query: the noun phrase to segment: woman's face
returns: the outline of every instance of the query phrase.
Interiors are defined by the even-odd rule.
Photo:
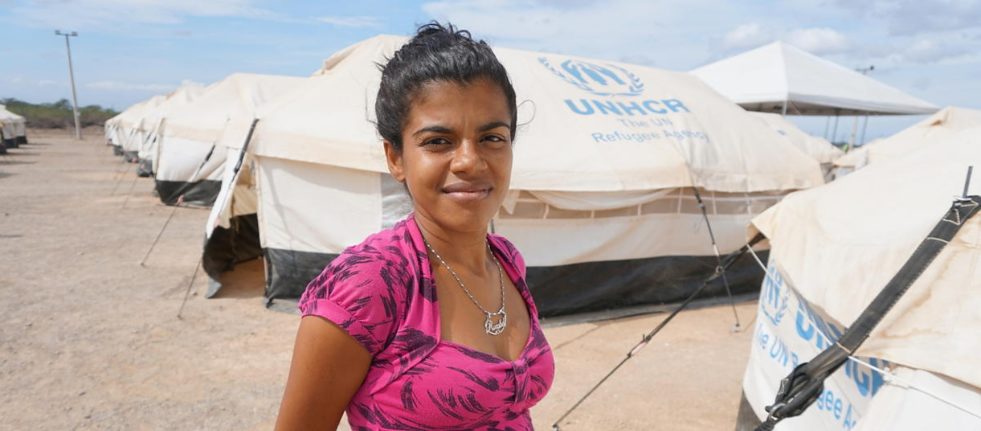
[[[468,84],[442,81],[430,82],[419,89],[412,102],[402,133],[403,147],[401,152],[396,152],[389,142],[385,142],[385,150],[390,170],[395,179],[405,182],[413,199],[417,216],[439,225],[442,229],[458,232],[471,232],[484,230],[492,217],[496,214],[508,190],[512,164],[511,113],[503,90],[488,79],[477,79]]]

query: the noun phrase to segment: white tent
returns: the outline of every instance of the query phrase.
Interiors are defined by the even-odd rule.
[[[691,73],[697,76],[726,97],[749,110],[797,115],[868,115],[927,114],[935,112],[938,107],[850,69],[821,58],[781,41],[772,43],[695,69]]]
[[[743,386],[746,399],[761,420],[764,406],[773,402],[779,382],[796,364],[807,361],[834,343],[845,327],[851,324],[893,276],[950,207],[953,197],[962,195],[968,166],[981,167],[981,127],[974,127],[939,140],[933,147],[918,148],[901,157],[875,164],[826,186],[795,193],[754,219],[752,224],[770,240],[769,279],[762,286],[756,330]],[[825,381],[825,389],[817,403],[802,415],[777,428],[809,430],[842,429],[866,430],[981,429],[981,336],[981,215],[969,220],[883,319],[847,364]],[[976,170],[970,185],[970,194],[981,194],[981,179]],[[857,361],[890,371],[893,380]]]
[[[210,88],[194,83],[186,83],[170,94],[157,106],[149,108],[144,111],[138,134],[142,139],[138,143],[136,158],[141,163],[140,176],[149,176],[154,172],[160,126],[164,117],[184,110],[189,105],[204,94]]]
[[[123,155],[123,147],[129,145],[127,142],[132,136],[143,113],[148,107],[159,105],[167,96],[159,95],[132,105],[124,110],[119,114],[109,119],[105,123],[105,127],[107,144],[112,145],[116,151],[117,155]]]
[[[805,132],[779,114],[760,112],[750,112],[750,115],[758,118],[778,133],[788,139],[794,146],[819,162],[825,178],[829,180],[833,178],[834,161],[845,154],[825,139],[810,135]]]
[[[697,187],[704,198],[722,252],[739,247],[748,219],[781,198],[787,192],[823,184],[818,164],[761,122],[756,120],[690,75],[613,62],[504,49],[494,49],[514,83],[520,105],[511,193],[493,226],[517,244],[530,266],[528,277],[544,315],[664,300],[677,300],[715,264],[710,240],[692,191]],[[379,35],[336,54],[298,91],[261,117],[247,152],[255,179],[230,181],[226,187],[252,180],[258,190],[257,211],[262,244],[267,256],[269,297],[296,296],[325,263],[348,246],[404,216],[408,207],[402,187],[389,178],[379,138],[372,123],[374,100],[381,76],[376,66],[405,42],[405,38]],[[242,214],[229,209],[235,193],[222,191],[230,199],[216,203],[209,231]]]
[[[208,206],[212,204],[218,193],[226,156],[225,146],[218,144],[225,132],[237,134],[237,130],[229,130],[229,125],[250,124],[259,108],[297,87],[306,78],[236,73],[209,87],[193,99],[180,104],[172,103],[160,110],[160,120],[154,136],[156,144],[153,160],[153,169],[157,192],[162,202],[173,205],[181,196],[186,203]]]
[[[5,105],[0,104],[0,134],[2,134],[4,145],[8,148],[15,148],[21,144],[27,144],[26,131],[26,122],[25,118],[6,109]]]
[[[835,160],[834,165],[839,167],[839,171],[845,173],[861,168],[870,163],[875,163],[903,156],[921,147],[942,143],[966,128],[981,126],[981,110],[977,110],[954,107],[946,107],[920,122],[889,137],[871,142]]]

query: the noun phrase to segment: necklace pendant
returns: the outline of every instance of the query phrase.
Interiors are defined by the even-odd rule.
[[[493,336],[501,335],[506,327],[507,323],[507,316],[504,310],[493,313],[485,313],[486,316],[484,325],[486,333]]]

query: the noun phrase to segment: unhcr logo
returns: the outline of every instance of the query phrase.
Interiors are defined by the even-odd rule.
[[[788,293],[784,287],[783,277],[779,270],[771,263],[767,270],[767,275],[764,280],[759,299],[759,307],[765,316],[774,326],[778,326],[787,312],[788,304]]]
[[[622,117],[639,117],[663,115],[690,111],[681,100],[672,98],[656,99],[641,99],[625,100],[617,96],[639,97],[644,93],[645,85],[638,76],[625,68],[610,64],[603,65],[579,60],[566,60],[554,65],[546,56],[538,57],[539,62],[556,76],[575,87],[601,97],[591,98],[567,99],[563,100],[568,109],[576,114],[586,116],[596,115]]]
[[[545,57],[538,57],[539,62],[553,73],[567,82],[579,88],[599,96],[638,96],[644,91],[644,84],[638,77],[625,68],[609,64],[605,66],[578,60],[565,60],[555,66]]]

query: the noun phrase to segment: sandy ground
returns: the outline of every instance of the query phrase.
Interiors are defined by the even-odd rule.
[[[32,131],[31,143],[0,158],[0,429],[90,430],[185,430],[272,429],[286,376],[298,317],[262,307],[261,261],[242,269],[236,276],[241,282],[214,299],[204,300],[205,278],[198,274],[180,320],[176,317],[199,255],[207,211],[163,206],[152,195],[152,180],[135,178],[134,165],[122,163],[102,142],[100,129],[91,129],[82,143],[69,139],[68,132]],[[643,350],[616,373],[562,424],[562,430],[733,430],[740,394],[740,383],[750,346],[750,331],[732,334],[733,314],[728,306],[710,306],[683,312]],[[556,378],[550,395],[531,411],[538,429],[545,430],[614,365],[667,314],[653,314],[591,323],[544,322],[558,362]],[[745,327],[754,317],[756,304],[750,302],[737,305]],[[170,215],[174,214],[143,268],[138,264]]]

